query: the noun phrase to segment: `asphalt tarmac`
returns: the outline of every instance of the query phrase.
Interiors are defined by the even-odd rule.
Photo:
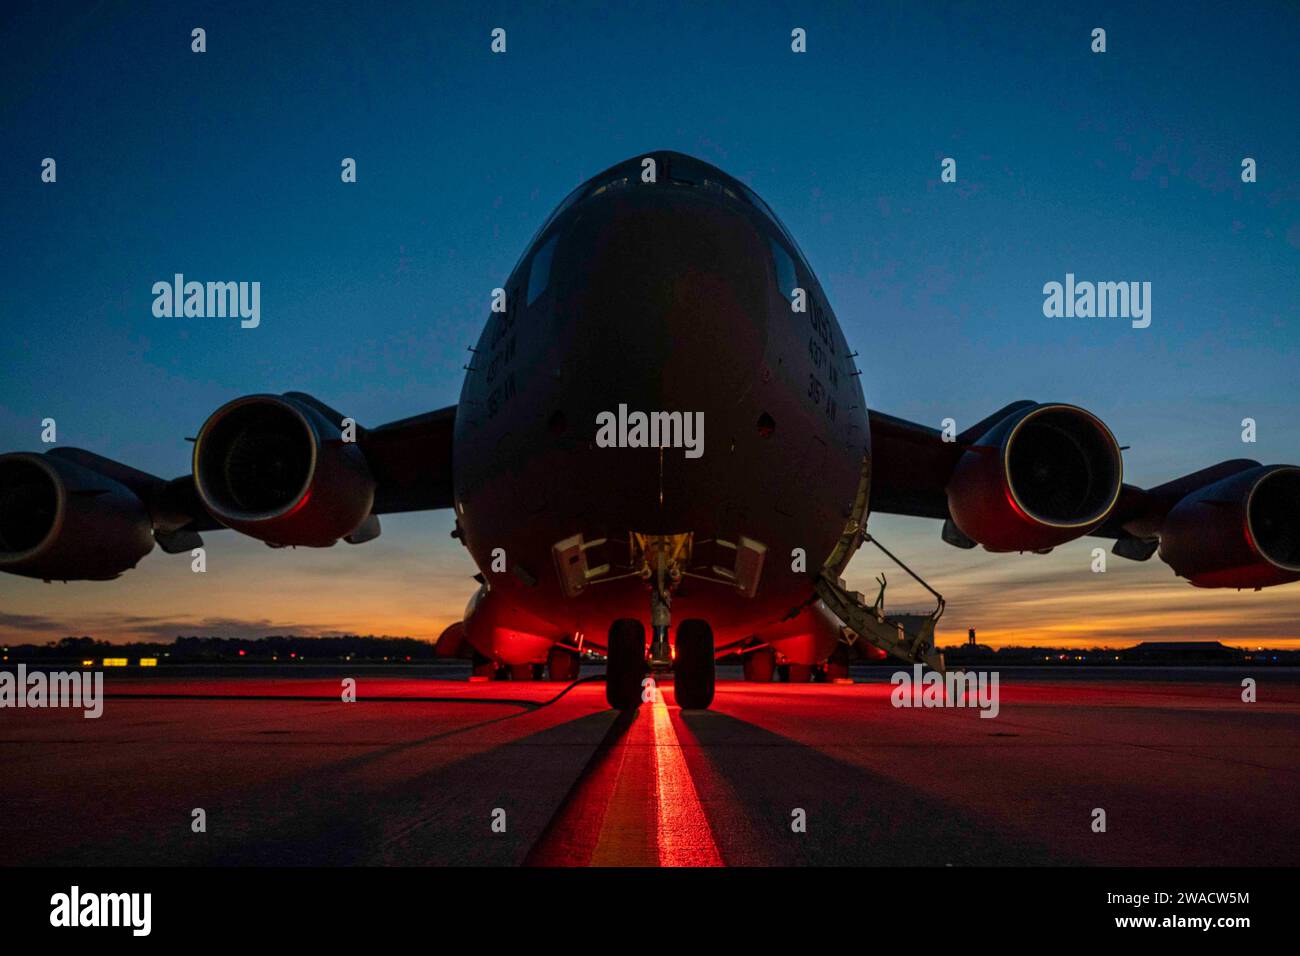
[[[746,685],[723,668],[711,711],[681,711],[667,683],[656,700],[623,717],[607,708],[599,680],[579,684],[548,704],[565,686],[546,682],[468,682],[457,668],[438,678],[380,672],[357,675],[356,703],[342,701],[342,671],[289,678],[217,671],[205,676],[110,674],[103,717],[85,720],[80,710],[0,709],[0,864],[121,865],[393,864],[398,865],[1206,865],[1296,865],[1300,858],[1300,673],[1286,669],[1136,669],[1002,670],[998,716],[982,719],[977,708],[898,708],[891,705],[890,669],[855,669],[855,685]],[[1257,680],[1257,702],[1243,703],[1241,680]]]

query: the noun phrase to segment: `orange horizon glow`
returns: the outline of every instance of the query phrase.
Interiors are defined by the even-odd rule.
[[[1007,647],[1015,647],[1070,650],[1122,650],[1131,648],[1143,643],[1219,643],[1225,646],[1251,651],[1262,650],[1300,650],[1300,638],[1282,637],[1257,639],[1181,638],[1174,636],[1163,638],[1148,638],[1118,642],[1103,642],[1081,638],[1045,638],[1035,641],[1027,640],[1023,635],[995,633],[987,639],[983,633],[977,633],[977,643],[996,649]],[[954,632],[945,636],[941,631],[936,643],[943,650],[948,650],[967,643],[965,637]]]
[[[1124,628],[1111,619],[1099,618],[1024,630],[1001,628],[976,628],[976,643],[995,649],[1007,647],[1048,648],[1067,650],[1121,650],[1152,642],[1180,642],[1217,643],[1244,650],[1300,650],[1300,637],[1283,634],[1245,637],[1185,636],[1177,633],[1143,637],[1101,636]],[[434,644],[445,629],[461,619],[459,615],[416,619],[403,619],[381,615],[373,619],[360,619],[352,626],[314,627],[308,626],[278,627],[268,621],[263,632],[227,635],[220,626],[206,628],[202,618],[176,625],[177,636],[224,637],[253,641],[272,636],[311,638],[361,636],[408,638]],[[137,632],[127,629],[98,634],[92,626],[55,635],[0,626],[0,639],[7,644],[42,644],[70,636],[87,636],[110,643],[124,644],[138,642],[170,644],[174,639],[147,632]],[[936,643],[942,649],[952,649],[968,642],[966,629],[945,626],[936,629]]]
[[[169,643],[178,635],[224,636],[251,640],[272,635],[316,637],[350,634],[407,637],[431,642],[458,620],[475,589],[474,567],[463,547],[446,545],[453,525],[450,513],[435,512],[401,517],[385,527],[385,536],[364,545],[273,550],[239,535],[214,533],[206,537],[207,573],[192,573],[189,556],[150,555],[138,568],[111,582],[46,583],[7,575],[0,578],[0,642],[42,644],[84,634],[111,643],[142,641]],[[936,541],[932,523],[885,516],[871,520],[874,533],[945,595],[948,605],[935,636],[941,648],[964,644],[972,626],[978,643],[996,648],[1005,646],[1122,649],[1147,641],[1217,641],[1236,648],[1300,649],[1300,584],[1244,592],[1192,588],[1155,559],[1141,564],[1112,558],[1104,575],[1088,571],[1094,539],[1082,539],[1046,555],[999,555],[954,549]],[[931,610],[935,599],[866,547],[850,564],[845,582],[871,602],[876,593],[875,575],[887,572],[886,609],[894,612]]]
[[[446,628],[461,620],[460,613],[425,617],[406,617],[377,610],[377,614],[338,614],[332,626],[280,623],[271,618],[259,623],[263,626],[233,634],[221,618],[175,618],[171,637],[133,627],[128,623],[97,626],[93,617],[80,626],[73,625],[57,633],[0,625],[0,640],[7,644],[42,644],[66,637],[84,635],[111,643],[153,642],[166,644],[183,635],[231,637],[253,641],[274,635],[306,638],[348,636],[405,637],[434,644]],[[1226,646],[1249,650],[1259,649],[1300,650],[1300,637],[1282,632],[1259,634],[1243,637],[1231,636],[1231,624],[1221,624],[1224,634],[1186,633],[1173,626],[1166,632],[1130,636],[1124,633],[1142,622],[1131,619],[1102,616],[1094,618],[1079,618],[1032,628],[998,627],[976,627],[976,643],[996,649],[1006,647],[1121,650],[1146,642],[1218,642]],[[947,614],[936,630],[936,644],[945,649],[968,643],[967,629],[961,625],[949,626]],[[1202,628],[1212,621],[1190,615],[1180,623]],[[304,614],[296,614],[283,620],[307,620]],[[318,612],[324,608],[317,602],[313,609]]]

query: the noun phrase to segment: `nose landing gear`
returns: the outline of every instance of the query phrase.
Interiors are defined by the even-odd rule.
[[[715,687],[714,644],[713,631],[706,621],[695,619],[684,620],[676,630],[675,645],[670,640],[672,590],[680,583],[691,546],[691,534],[649,535],[633,534],[634,553],[640,558],[641,571],[635,572],[650,584],[650,618],[652,631],[648,657],[644,625],[635,619],[620,619],[611,626],[609,633],[606,696],[611,707],[624,710],[634,709],[642,703],[642,682],[647,670],[658,676],[673,671],[677,704],[686,709],[706,709],[712,703]]]
[[[606,689],[607,702],[615,709],[634,710],[642,703],[642,681],[648,670],[664,674],[670,667],[674,675],[676,701],[683,709],[707,709],[713,701],[715,688],[715,660],[713,631],[706,621],[696,619],[684,620],[677,629],[674,656],[667,644],[667,624],[663,625],[663,643],[667,648],[667,666],[658,666],[652,651],[648,667],[646,656],[646,637],[643,625],[635,619],[620,619],[611,626],[608,638]]]

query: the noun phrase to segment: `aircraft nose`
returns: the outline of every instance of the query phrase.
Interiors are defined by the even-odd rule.
[[[765,242],[752,220],[736,209],[684,186],[632,184],[585,210],[566,240],[571,249],[580,250],[584,259],[569,297],[568,353],[582,380],[575,385],[602,408],[613,409],[622,401],[635,408],[707,410],[717,402],[734,404],[748,391],[759,372],[766,342],[770,285]]]
[[[580,527],[600,533],[704,531],[717,521],[712,504],[732,476],[727,466],[735,436],[752,427],[755,414],[746,400],[761,378],[768,334],[768,316],[781,305],[767,241],[755,216],[687,186],[632,183],[584,207],[560,239],[551,332],[554,409],[561,439],[585,450],[557,465],[569,478],[557,478],[548,498],[581,513]],[[659,431],[660,447],[636,439],[620,425],[616,447],[600,436],[601,422],[623,413],[681,413],[667,441]]]

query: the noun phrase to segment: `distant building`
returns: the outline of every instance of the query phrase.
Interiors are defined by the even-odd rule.
[[[1163,663],[1167,664],[1216,663],[1234,663],[1242,659],[1242,652],[1216,641],[1210,642],[1144,642],[1121,652],[1125,661],[1131,663]]]

